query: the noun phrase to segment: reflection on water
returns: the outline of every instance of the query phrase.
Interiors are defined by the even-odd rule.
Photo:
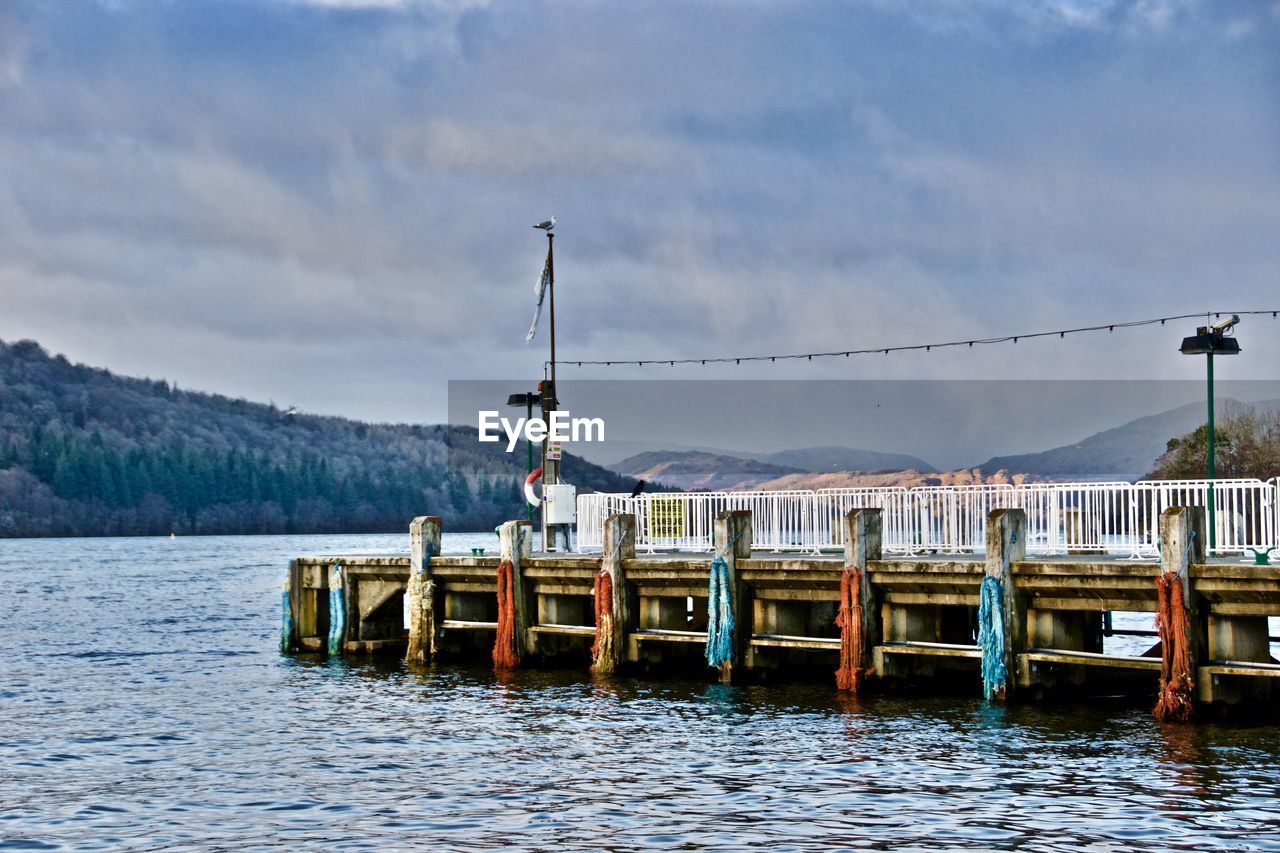
[[[300,553],[395,552],[404,548],[404,536],[28,541],[0,543],[0,649],[0,849],[396,845],[599,849],[632,847],[740,849],[749,844],[810,850],[846,846],[1076,848],[1092,842],[1112,848],[1190,849],[1280,846],[1280,730],[1270,727],[1160,726],[1146,710],[1126,707],[998,708],[972,698],[838,698],[827,685],[726,686],[701,680],[591,679],[582,673],[524,671],[499,680],[485,668],[425,667],[411,671],[398,662],[297,659],[277,655],[278,591],[288,558]],[[464,551],[470,540],[454,539],[445,548]]]

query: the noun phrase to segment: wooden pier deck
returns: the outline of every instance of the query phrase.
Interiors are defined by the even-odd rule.
[[[981,694],[981,651],[976,644],[976,615],[984,577],[999,579],[1003,597],[1004,658],[1009,678],[1000,693],[1001,701],[1033,700],[1056,692],[1076,696],[1123,690],[1154,695],[1162,664],[1158,640],[1141,655],[1106,654],[1103,645],[1110,612],[1155,612],[1159,576],[1174,571],[1189,618],[1186,640],[1199,704],[1237,706],[1271,715],[1278,709],[1280,666],[1271,654],[1267,617],[1280,615],[1280,568],[1205,557],[1203,512],[1182,507],[1168,510],[1161,521],[1162,553],[1160,563],[1087,556],[1027,559],[1021,538],[1022,510],[995,510],[987,520],[987,552],[973,556],[886,558],[881,552],[879,510],[852,510],[845,518],[845,554],[801,557],[752,552],[750,514],[730,511],[717,519],[718,555],[726,560],[735,625],[730,659],[717,669],[722,681],[784,678],[797,669],[834,670],[842,643],[837,617],[844,566],[861,569],[862,641],[868,689],[946,682]],[[598,574],[608,573],[613,587],[612,647],[621,671],[658,672],[669,666],[699,666],[707,636],[707,597],[712,554],[635,554],[634,517],[620,514],[607,520],[604,554],[532,554],[529,522],[510,522],[502,526],[498,556],[440,555],[440,519],[421,516],[410,525],[410,555],[396,557],[318,556],[292,560],[286,585],[292,629],[284,644],[300,652],[322,652],[330,647],[330,586],[339,583],[343,609],[335,646],[342,654],[397,653],[417,662],[490,653],[498,625],[498,573],[501,560],[512,561],[517,651],[525,667],[553,661],[586,667],[596,632],[592,593]]]

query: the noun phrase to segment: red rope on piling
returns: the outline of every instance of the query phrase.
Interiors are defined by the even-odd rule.
[[[855,566],[847,566],[841,571],[840,606],[836,622],[841,631],[840,664],[836,672],[836,683],[838,691],[858,693],[864,679],[872,673],[872,669],[862,667],[865,640],[863,628],[863,610],[860,599],[860,593],[863,571]]]
[[[1190,623],[1184,600],[1181,581],[1177,572],[1166,572],[1156,579],[1157,599],[1156,627],[1161,641],[1161,670],[1159,694],[1153,715],[1161,721],[1184,721],[1191,718],[1194,708],[1192,699],[1194,683],[1191,676],[1189,641]]]
[[[508,670],[518,668],[520,661],[517,644],[514,587],[514,566],[510,560],[502,560],[497,567],[497,601],[498,607],[496,636],[493,651],[493,661],[496,670]]]
[[[594,612],[596,631],[595,638],[591,647],[592,665],[595,670],[604,672],[611,671],[614,663],[613,634],[613,595],[612,578],[609,572],[603,568],[596,574],[593,591],[594,597]]]

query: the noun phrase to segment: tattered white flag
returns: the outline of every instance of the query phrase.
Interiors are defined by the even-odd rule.
[[[550,283],[551,269],[551,257],[549,253],[547,259],[544,263],[544,267],[540,277],[534,287],[534,291],[537,296],[537,302],[532,323],[526,337],[526,342],[532,341],[540,318],[544,299]]]

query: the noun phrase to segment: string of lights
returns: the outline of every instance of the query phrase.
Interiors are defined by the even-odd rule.
[[[1224,315],[1256,316],[1269,314],[1275,319],[1280,310],[1244,310],[1238,311],[1215,311],[1176,315],[1132,321],[1106,323],[1098,325],[979,338],[970,338],[932,343],[881,346],[872,348],[766,355],[723,356],[699,358],[661,358],[590,360],[568,359],[557,361],[560,366],[599,366],[603,367],[661,365],[672,366],[681,365],[740,364],[744,362],[771,362],[843,357],[916,351],[928,352],[938,349],[1007,343],[1017,343],[1023,340],[1052,337],[1064,338],[1068,335],[1148,326],[1186,319],[1219,318]]]

